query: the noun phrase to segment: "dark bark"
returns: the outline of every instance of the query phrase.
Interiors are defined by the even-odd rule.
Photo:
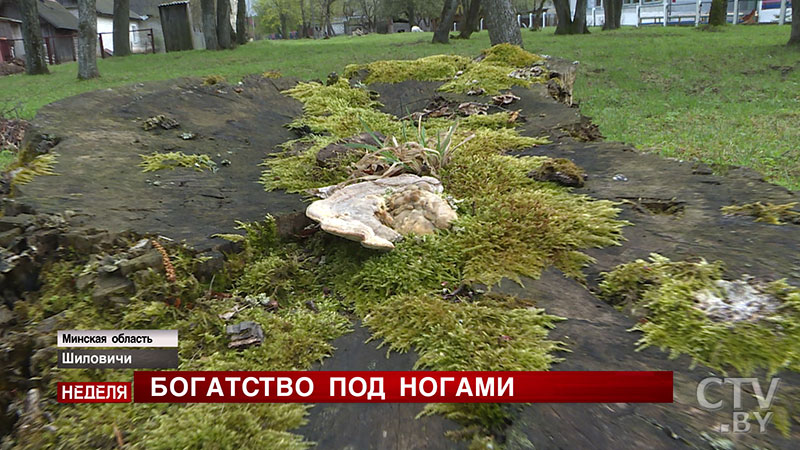
[[[534,5],[533,12],[534,18],[533,23],[531,27],[534,30],[538,30],[541,28],[542,16],[545,10],[544,5],[546,0],[540,0],[538,4],[534,1]]]
[[[434,33],[432,43],[449,43],[449,34],[453,24],[456,10],[458,6],[458,0],[444,0],[443,7],[439,23]]]
[[[623,0],[603,0],[604,17],[605,19],[602,30],[612,30],[620,28],[623,3]]]
[[[18,7],[20,11],[22,22],[22,32],[24,41],[26,72],[31,75],[44,74],[50,73],[48,71],[44,43],[41,30],[38,13],[38,0],[18,0]]]
[[[98,38],[97,33],[96,0],[78,0],[78,38],[77,49],[78,71],[78,78],[83,80],[99,77],[99,72],[97,66],[97,44]]]
[[[237,0],[236,32],[236,41],[239,45],[244,44],[248,41],[247,26],[247,11],[246,0]]]
[[[409,28],[417,25],[416,9],[414,4],[414,0],[406,0],[406,13],[409,23]]]
[[[502,43],[507,43],[522,46],[522,38],[519,25],[517,22],[514,8],[510,0],[483,0],[483,9],[491,45],[496,45]]]
[[[215,0],[200,0],[202,19],[202,23],[205,46],[207,50],[218,50],[218,45],[216,23],[216,19]]]
[[[216,10],[217,14],[216,20],[217,42],[219,49],[228,49],[232,48],[232,41],[231,37],[232,29],[230,21],[230,0],[217,0],[217,6]]]
[[[281,39],[288,39],[288,15],[284,13],[279,13],[279,19],[280,27]]]
[[[327,36],[331,37],[335,36],[335,32],[332,26],[331,19],[331,6],[334,0],[326,0],[325,3],[325,17],[324,17],[326,29]]]
[[[719,26],[727,24],[727,0],[712,0],[711,8],[709,14],[709,25]]]
[[[794,0],[792,3],[792,21],[790,37],[788,44],[793,45],[800,46],[800,0]]]
[[[555,34],[559,35],[574,34],[588,34],[589,32],[586,22],[586,16],[587,0],[577,0],[575,11],[579,12],[573,18],[570,9],[569,0],[554,0],[555,9],[558,22]]]
[[[477,31],[479,25],[481,6],[481,0],[471,0],[466,14],[460,25],[461,30],[460,31],[459,38],[468,40],[473,32]]]
[[[113,38],[114,56],[126,56],[131,54],[130,43],[130,0],[113,0]]]

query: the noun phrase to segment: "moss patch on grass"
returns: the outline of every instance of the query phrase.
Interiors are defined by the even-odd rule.
[[[518,46],[507,43],[502,43],[491,47],[482,51],[483,58],[482,62],[521,68],[528,67],[537,62],[544,61],[544,57],[526,51]]]
[[[163,153],[155,152],[148,155],[140,155],[142,159],[140,166],[145,173],[161,170],[171,170],[179,167],[196,169],[197,171],[210,170],[216,169],[216,164],[208,155],[190,154],[186,154],[182,152],[171,152]]]
[[[527,67],[545,58],[509,44],[500,44],[483,51],[483,58],[479,61],[453,55],[439,55],[410,60],[396,60],[380,61],[364,64],[354,64],[346,66],[344,77],[353,77],[366,70],[365,83],[397,83],[408,80],[431,81],[447,81],[439,90],[447,92],[464,93],[481,88],[488,94],[496,94],[501,90],[508,89],[515,85],[528,86],[535,82],[545,82],[545,78],[530,80],[516,78],[509,76],[516,68]]]
[[[649,260],[639,260],[619,266],[611,272],[603,274],[600,292],[603,298],[614,304],[630,303],[645,316],[632,330],[644,332],[639,342],[640,348],[655,346],[669,350],[672,358],[687,353],[698,363],[723,371],[733,369],[745,375],[764,368],[771,374],[781,369],[800,370],[800,349],[797,344],[800,340],[800,290],[780,280],[759,287],[760,291],[775,298],[780,305],[775,313],[758,320],[734,321],[713,320],[698,306],[698,292],[709,292],[722,295],[717,282],[722,279],[723,266],[721,262],[710,263],[704,260],[695,262],[685,261],[674,262],[654,253]]]
[[[433,81],[446,81],[452,79],[458,71],[463,70],[471,63],[470,59],[462,56],[452,55],[435,55],[412,60],[390,60],[378,61],[367,64],[357,64],[349,65],[345,68],[344,76],[350,78],[356,75],[359,71],[366,70],[368,73],[364,83],[396,83],[408,80]]]
[[[760,202],[746,204],[726,206],[721,208],[722,214],[735,215],[742,215],[754,217],[756,222],[763,222],[775,225],[781,225],[787,222],[792,222],[800,224],[800,211],[793,210],[798,202],[777,205],[770,203],[763,204]]]

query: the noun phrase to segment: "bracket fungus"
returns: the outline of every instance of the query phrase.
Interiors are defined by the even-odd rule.
[[[340,187],[336,186],[320,189],[327,197],[308,206],[305,215],[319,223],[324,231],[342,237],[360,242],[364,247],[385,250],[394,250],[394,243],[401,239],[403,234],[411,233],[420,234],[430,234],[439,229],[446,229],[457,217],[456,213],[443,198],[438,195],[443,191],[440,181],[432,177],[403,174],[398,176],[365,181]]]

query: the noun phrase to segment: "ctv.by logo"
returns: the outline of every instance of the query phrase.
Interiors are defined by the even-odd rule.
[[[706,392],[710,385],[722,386],[724,384],[733,384],[733,408],[731,424],[725,423],[720,425],[719,432],[747,433],[751,431],[750,412],[742,411],[742,385],[751,384],[759,407],[759,411],[753,411],[752,415],[758,424],[761,433],[766,432],[766,427],[774,413],[770,410],[781,378],[772,378],[765,396],[760,383],[757,378],[725,378],[709,377],[702,380],[697,386],[696,397],[701,407],[708,410],[717,410],[723,407],[723,399],[712,403],[706,398]]]

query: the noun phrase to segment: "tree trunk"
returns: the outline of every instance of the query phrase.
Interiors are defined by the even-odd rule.
[[[514,8],[510,0],[483,0],[483,8],[491,45],[496,45],[502,43],[508,43],[522,47],[522,38],[519,25],[517,22]]]
[[[417,24],[416,11],[414,3],[414,0],[407,0],[406,7],[406,13],[409,23],[409,29]]]
[[[586,16],[587,0],[577,0],[574,18],[570,9],[569,0],[554,0],[558,22],[555,34],[559,35],[574,34],[588,34],[589,32],[586,22]]]
[[[461,30],[459,36],[462,39],[469,39],[472,33],[476,31],[478,28],[480,18],[481,0],[471,0],[467,12],[460,26]]]
[[[232,48],[232,44],[231,35],[232,29],[230,21],[230,0],[217,0],[217,6],[216,11],[217,15],[216,19],[217,25],[216,29],[217,33],[217,44],[220,49],[228,49]]]
[[[20,11],[22,22],[22,32],[24,40],[26,71],[29,75],[45,74],[49,73],[47,65],[44,42],[42,36],[38,12],[38,0],[18,0],[18,7]]]
[[[302,22],[301,27],[301,38],[305,38],[309,36],[309,30],[308,23],[306,19],[305,0],[300,0],[301,22]],[[313,9],[313,4],[312,7]]]
[[[709,25],[716,26],[721,26],[727,24],[727,0],[712,0],[711,8],[709,14]]]
[[[604,17],[605,19],[602,30],[610,30],[619,29],[621,24],[622,4],[623,4],[622,0],[603,0]]]
[[[246,20],[247,14],[247,7],[246,0],[238,0],[237,3],[236,31],[236,42],[241,45],[247,43],[248,39],[247,32]]]
[[[97,44],[98,38],[97,31],[96,0],[78,0],[78,40],[77,49],[78,71],[78,78],[84,80],[99,77],[99,72],[97,66]],[[104,51],[101,47],[100,51]]]
[[[215,0],[200,0],[202,19],[202,23],[205,46],[207,50],[217,50],[218,48],[217,32],[216,27],[216,21]]]
[[[793,0],[792,5],[792,21],[790,37],[788,44],[793,45],[800,46],[800,0]]]
[[[326,28],[326,34],[330,37],[335,36],[335,32],[333,29],[331,21],[331,5],[334,0],[327,0],[325,4],[325,19],[324,17]]]
[[[113,38],[114,56],[126,56],[131,55],[129,30],[130,28],[130,0],[113,0]]]
[[[288,39],[288,18],[287,14],[283,13],[279,13],[279,19],[280,27],[281,39]]]
[[[546,0],[540,0],[538,4],[534,1],[533,15],[534,17],[533,24],[531,24],[531,30],[539,30],[542,26],[541,21],[542,23],[542,16],[544,12],[544,4]]]
[[[444,0],[443,7],[439,23],[434,33],[432,43],[442,43],[446,44],[449,43],[449,34],[454,21],[454,17],[458,4],[458,0]]]

